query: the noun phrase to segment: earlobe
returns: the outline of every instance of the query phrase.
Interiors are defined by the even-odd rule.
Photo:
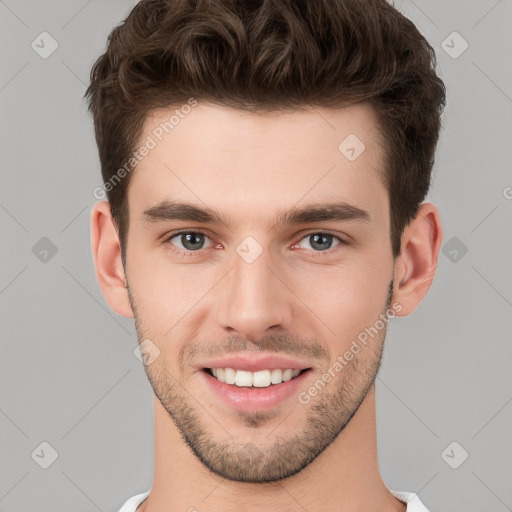
[[[99,201],[93,207],[91,213],[91,248],[97,279],[106,300],[112,310],[125,317],[133,317],[133,311],[131,307],[126,286],[125,275],[121,257],[121,247],[118,234],[110,210],[110,204],[106,201]]]
[[[402,238],[402,250],[395,263],[395,270],[396,282],[392,300],[400,303],[402,307],[397,316],[406,316],[413,312],[426,295],[432,283],[436,271],[439,253],[442,241],[442,227],[439,213],[435,205],[428,203],[422,203],[416,216],[405,229]]]

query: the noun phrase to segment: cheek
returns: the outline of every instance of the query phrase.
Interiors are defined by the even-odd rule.
[[[304,263],[289,266],[284,272],[284,281],[290,283],[290,287],[300,301],[289,299],[301,309],[301,329],[317,330],[319,338],[328,339],[332,337],[334,343],[339,344],[340,353],[364,328],[373,325],[385,307],[392,266],[392,261],[384,256],[382,250],[360,250],[349,253],[343,262],[335,265]],[[161,339],[168,338],[178,339],[197,328],[207,316],[206,306],[221,291],[222,283],[217,283],[227,269],[221,264],[194,263],[176,264],[163,250],[153,251],[134,250],[130,257],[130,284],[135,293],[136,304],[140,305],[138,313],[144,326],[152,335]]]
[[[130,256],[129,282],[137,309],[137,314],[142,326],[161,343],[165,340],[173,340],[178,339],[191,329],[191,324],[208,300],[207,293],[213,286],[218,278],[215,270],[202,264],[195,264],[180,265],[165,257],[164,251],[152,255],[150,251],[138,253],[134,251]]]
[[[361,331],[373,325],[385,308],[391,274],[387,267],[376,264],[370,265],[361,261],[359,264],[333,267],[326,267],[317,272],[311,272],[301,278],[301,290],[297,290],[297,295],[303,297],[310,310],[307,314],[315,317],[316,324],[320,318],[325,328],[328,337],[332,336],[333,342],[337,347],[335,352],[342,352]]]

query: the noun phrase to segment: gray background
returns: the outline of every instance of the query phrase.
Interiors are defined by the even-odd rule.
[[[64,1],[0,0],[0,160],[1,176],[0,199],[0,310],[1,332],[0,383],[0,511],[116,511],[128,497],[151,488],[153,453],[152,392],[142,366],[133,352],[137,344],[133,321],[110,312],[95,279],[89,244],[89,218],[94,188],[101,183],[92,125],[82,98],[92,63],[105,46],[107,33],[129,13],[133,1],[68,0]],[[416,491],[427,506],[433,511],[512,511],[512,440],[511,247],[510,226],[512,203],[511,148],[512,63],[511,36],[512,1],[508,0],[457,1],[445,2],[400,0],[395,5],[417,25],[437,51],[439,72],[449,91],[430,200],[440,208],[445,234],[436,277],[430,293],[413,316],[393,320],[389,327],[384,361],[377,385],[379,458],[383,476],[390,489]],[[55,52],[44,60],[30,45],[45,30],[59,43]],[[40,465],[51,462],[52,448],[59,456],[46,470]],[[454,30],[470,45],[460,56],[464,43]],[[51,40],[45,39],[45,51],[51,48]]]

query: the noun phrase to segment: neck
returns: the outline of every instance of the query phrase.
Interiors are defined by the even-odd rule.
[[[407,506],[391,495],[381,478],[377,458],[375,406],[375,394],[373,385],[356,414],[335,441],[308,466],[297,474],[277,482],[259,484],[234,482],[214,475],[198,460],[183,440],[169,416],[158,400],[154,397],[155,431],[154,470],[153,485],[149,496],[136,512],[159,512],[182,511],[199,512],[241,510],[248,512],[278,509],[282,512],[294,512],[301,509],[311,512],[352,512],[359,511],[404,512]]]

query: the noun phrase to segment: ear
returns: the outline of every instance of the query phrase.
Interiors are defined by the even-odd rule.
[[[436,206],[430,203],[422,203],[415,217],[404,230],[401,240],[401,251],[395,262],[394,272],[396,277],[392,302],[397,302],[403,307],[396,310],[396,316],[405,316],[412,313],[426,295],[432,283],[437,266],[439,253],[441,246],[443,234],[440,216]]]
[[[91,214],[91,247],[96,275],[104,296],[111,309],[124,317],[133,317],[133,311],[131,307],[125,282],[125,273],[122,263],[120,242],[114,221],[111,215],[110,204],[106,201],[100,201],[93,206]]]

